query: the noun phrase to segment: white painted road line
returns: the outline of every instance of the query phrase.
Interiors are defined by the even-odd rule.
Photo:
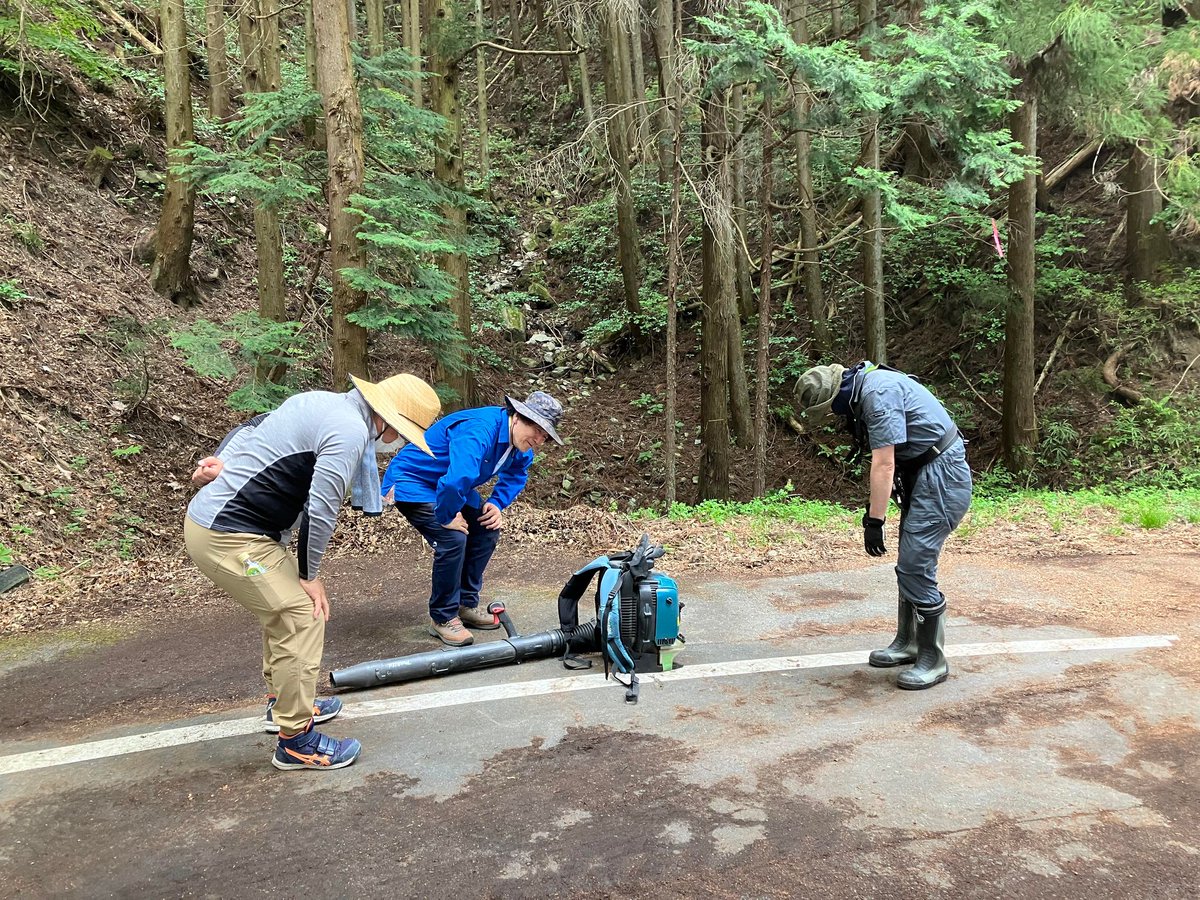
[[[0,757],[0,776],[150,750],[154,750],[262,732],[263,716],[248,718],[178,727],[121,737],[26,752]],[[600,673],[451,690],[346,704],[341,718],[356,719],[482,702],[597,689],[611,684]],[[702,678],[727,677],[803,669],[864,665],[869,650],[741,660],[706,664],[690,664],[670,672],[638,676],[643,683],[668,683]],[[951,658],[1058,652],[1112,651],[1168,647],[1179,638],[1175,634],[1108,638],[1082,638],[992,642],[952,645],[945,652]]]

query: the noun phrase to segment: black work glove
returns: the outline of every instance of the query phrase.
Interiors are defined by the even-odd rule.
[[[864,533],[864,546],[867,554],[873,557],[883,556],[886,551],[883,532],[884,520],[870,517],[869,513],[864,515],[862,522]]]

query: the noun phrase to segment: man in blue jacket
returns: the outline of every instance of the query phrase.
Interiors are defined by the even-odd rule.
[[[499,627],[494,618],[479,607],[483,576],[500,537],[504,513],[525,486],[535,450],[549,438],[562,445],[556,430],[562,416],[562,407],[551,395],[537,390],[523,402],[506,396],[504,406],[468,409],[447,415],[424,432],[431,456],[408,445],[394,457],[383,476],[382,491],[434,549],[429,633],[449,646],[462,647],[474,642],[466,627],[487,630]],[[486,503],[476,489],[495,477],[496,482]]]

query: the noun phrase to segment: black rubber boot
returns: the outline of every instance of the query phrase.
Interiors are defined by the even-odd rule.
[[[916,662],[918,649],[916,637],[915,612],[912,605],[901,598],[898,602],[897,627],[896,636],[888,647],[872,651],[869,656],[869,664],[874,667],[886,668],[910,664]]]
[[[905,690],[923,690],[939,684],[948,678],[949,668],[943,651],[944,645],[944,631],[943,614],[934,615],[926,614],[918,615],[915,628],[918,647],[918,654],[916,664],[898,675],[897,686]]]

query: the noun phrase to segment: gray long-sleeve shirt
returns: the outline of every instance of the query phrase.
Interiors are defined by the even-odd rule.
[[[373,437],[370,408],[356,389],[343,394],[315,391],[292,396],[254,428],[240,431],[221,454],[225,465],[219,477],[199,491],[188,506],[188,515],[197,525],[221,532],[259,534],[277,540],[300,519],[296,545],[300,577],[308,581],[316,577],[349,485]]]

